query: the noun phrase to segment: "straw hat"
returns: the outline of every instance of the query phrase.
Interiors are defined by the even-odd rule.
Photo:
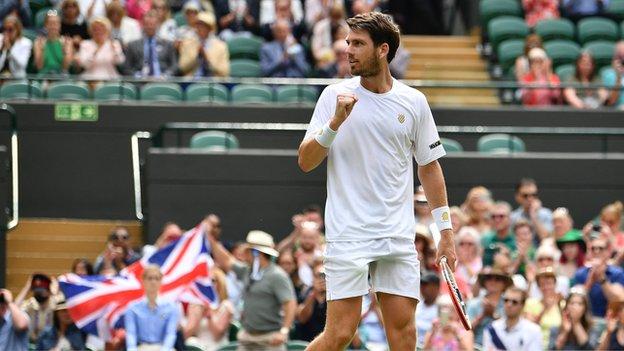
[[[257,230],[253,230],[248,233],[246,239],[247,247],[257,250],[271,256],[275,257],[279,257],[279,252],[274,249],[275,245],[273,237],[269,234],[263,231]]]

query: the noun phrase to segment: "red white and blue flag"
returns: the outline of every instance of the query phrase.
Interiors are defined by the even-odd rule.
[[[119,275],[113,277],[95,276],[80,276],[73,274],[66,274],[59,278],[60,287],[65,296],[69,312],[76,325],[84,331],[96,335],[104,336],[108,332],[123,325],[123,314],[128,306],[144,297],[141,277],[143,270],[147,265],[154,264],[160,266],[163,274],[162,284],[158,299],[205,304],[213,304],[218,302],[211,278],[211,271],[214,264],[209,253],[209,245],[205,237],[203,224],[198,226],[185,233],[177,240],[162,248],[149,257],[145,257],[122,270]]]

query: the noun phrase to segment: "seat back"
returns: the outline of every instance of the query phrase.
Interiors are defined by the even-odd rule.
[[[479,138],[477,145],[477,150],[480,152],[489,153],[512,152],[523,152],[526,150],[524,142],[516,136],[509,135],[509,134],[498,133],[496,134],[490,134]]]
[[[523,19],[517,17],[505,16],[492,19],[488,24],[488,33],[490,42],[494,50],[496,51],[499,44],[504,40],[517,38],[518,39],[524,39],[529,33],[528,27]]]
[[[520,39],[510,39],[504,41],[498,46],[497,55],[499,63],[502,69],[504,74],[507,74],[514,65],[517,57],[522,56],[524,52],[524,40]]]
[[[97,88],[94,92],[94,99],[100,101],[132,100],[136,100],[137,96],[137,89],[133,84],[129,83],[104,83]]]
[[[233,77],[261,77],[262,75],[260,65],[257,61],[252,60],[248,59],[234,59],[230,61],[230,75]]]
[[[610,66],[612,62],[615,45],[614,43],[608,41],[600,40],[598,41],[594,41],[587,43],[583,48],[583,50],[589,51],[594,59],[595,63],[595,67],[596,71],[597,71],[606,66]]]
[[[588,17],[590,18],[585,18],[579,21],[577,27],[579,43],[584,44],[592,41],[599,40],[616,41],[619,36],[619,32],[617,24],[612,20],[599,17]]]
[[[277,90],[276,94],[277,102],[285,103],[298,102],[315,102],[318,97],[318,92],[316,88],[311,86],[303,86],[299,85],[297,86],[280,86]]]
[[[488,24],[491,19],[501,16],[511,16],[522,17],[522,10],[518,1],[512,0],[482,0],[479,5],[479,10],[481,22],[481,28],[488,28]]]
[[[216,84],[196,83],[189,86],[186,91],[186,100],[190,102],[211,102],[224,103],[228,102],[229,98],[229,93],[226,87],[221,84],[215,83]]]
[[[75,82],[68,81],[64,82],[55,82],[50,85],[47,92],[47,99],[64,100],[79,101],[83,100],[88,99],[90,94],[87,85],[83,82]]]
[[[544,47],[547,54],[552,61],[553,67],[555,68],[563,64],[574,64],[577,58],[580,53],[580,48],[578,44],[574,42],[565,40],[554,40],[546,43]]]
[[[575,38],[575,27],[573,23],[569,20],[564,18],[558,19],[548,19],[540,21],[535,25],[534,29],[536,34],[540,36],[544,42],[557,39],[574,40]]]
[[[263,39],[258,37],[236,37],[227,41],[228,50],[231,59],[246,59],[259,60],[259,54]]]
[[[191,137],[190,148],[198,149],[222,150],[239,149],[239,142],[237,138],[232,134],[221,131],[215,130],[210,130],[197,133]]]
[[[459,152],[463,152],[464,150],[462,145],[457,141],[452,139],[444,138],[440,138],[440,140],[446,152],[451,153]]]
[[[5,99],[14,100],[16,99],[23,100],[35,98],[40,98],[43,96],[41,88],[39,84],[35,82],[30,83],[30,84],[26,81],[6,81],[0,88],[0,98]]]
[[[182,101],[183,96],[182,91],[178,84],[172,83],[149,83],[141,88],[141,94],[140,99],[147,101],[173,102]]]
[[[232,89],[232,102],[239,103],[271,103],[273,100],[273,93],[270,87],[265,85],[247,84],[239,84]]]

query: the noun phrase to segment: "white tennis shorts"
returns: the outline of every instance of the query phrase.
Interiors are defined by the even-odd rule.
[[[326,276],[327,300],[336,300],[366,295],[369,291],[385,293],[408,297],[420,300],[420,265],[417,252],[413,240],[402,238],[385,238],[367,241],[345,241],[327,242],[324,263]]]

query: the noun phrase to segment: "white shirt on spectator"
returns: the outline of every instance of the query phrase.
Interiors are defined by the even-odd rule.
[[[540,326],[522,317],[515,326],[507,331],[506,318],[502,318],[492,322],[492,326],[501,342],[504,344],[506,350],[523,351],[530,351],[543,350],[542,343],[542,335]],[[500,350],[494,344],[492,340],[491,331],[486,328],[483,335],[483,350],[487,351]]]
[[[106,17],[106,6],[113,0],[78,0],[81,14],[87,21],[87,23],[92,19],[98,17]],[[95,3],[91,16],[87,15],[90,7],[93,2]]]
[[[424,339],[426,334],[432,327],[434,320],[438,318],[438,307],[436,303],[428,305],[423,301],[417,305],[416,312],[417,341],[417,345],[422,346],[424,343]]]
[[[176,39],[177,29],[177,25],[174,19],[170,18],[161,24],[161,25],[158,31],[157,35],[159,38],[167,40],[172,42]]]
[[[25,37],[20,37],[9,50],[4,50],[4,35],[0,33],[0,68],[4,67],[6,60],[9,60],[9,70],[13,78],[24,77],[26,74],[26,70],[31,53],[32,45],[32,41]]]
[[[329,10],[335,4],[339,4],[344,6],[344,0],[328,0],[326,5],[323,5],[323,0],[305,0],[305,21],[308,27],[311,28],[321,19],[327,18],[329,14]]]
[[[305,138],[314,137],[335,113],[336,100],[339,93],[353,93],[359,98],[350,115],[342,125],[329,150],[327,160],[327,197],[325,217],[327,242],[338,241],[360,241],[387,238],[404,238],[413,241],[415,224],[412,201],[414,186],[413,158],[421,165],[425,165],[445,155],[428,103],[422,93],[393,78],[391,91],[378,95],[362,87],[359,76],[326,87],[316,104]]]
[[[124,16],[121,21],[119,29],[112,28],[112,36],[123,44],[126,45],[131,42],[136,40],[141,39],[142,35],[141,27],[138,21],[128,16]]]
[[[273,23],[275,20],[275,0],[261,0],[260,5],[260,25],[269,24]],[[291,10],[293,17],[294,23],[298,23],[302,21],[303,17],[303,9],[302,5],[301,0],[291,0]]]

